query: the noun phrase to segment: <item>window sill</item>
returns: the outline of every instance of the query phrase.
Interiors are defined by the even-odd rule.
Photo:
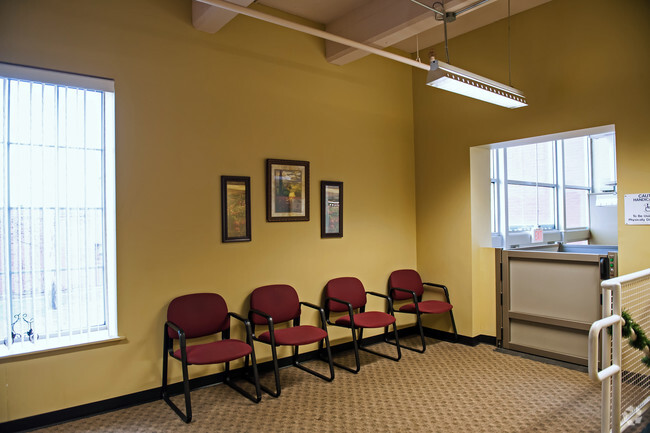
[[[26,351],[14,353],[10,353],[8,349],[0,349],[0,363],[26,359],[32,357],[39,357],[80,350],[100,346],[109,345],[122,342],[128,339],[124,336],[118,336],[116,337],[111,337],[99,340],[83,342],[75,344],[70,344],[65,346],[53,347],[49,347],[30,351]]]

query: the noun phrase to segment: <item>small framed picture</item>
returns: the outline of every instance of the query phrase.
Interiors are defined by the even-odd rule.
[[[321,238],[338,237],[343,237],[343,182],[331,181],[321,181]]]
[[[286,221],[309,221],[310,216],[309,191],[310,187],[309,178],[309,161],[267,159],[267,221],[271,222]]]
[[[250,177],[234,176],[221,176],[222,228],[222,242],[232,242],[251,241],[251,222],[250,189]]]

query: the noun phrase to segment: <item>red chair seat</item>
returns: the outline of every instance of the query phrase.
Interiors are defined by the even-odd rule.
[[[320,328],[310,325],[302,325],[294,327],[281,329],[275,329],[274,333],[276,345],[296,346],[314,343],[322,340],[327,337],[327,332]],[[258,339],[268,343],[270,343],[270,332],[266,331],[259,335]]]
[[[453,307],[452,305],[446,302],[434,300],[428,300],[417,303],[421,313],[433,314],[437,314],[444,313],[450,311]],[[416,313],[415,304],[411,303],[400,307],[399,311],[403,312],[412,313]]]
[[[381,328],[392,324],[395,322],[395,318],[391,315],[383,312],[375,311],[369,311],[371,312],[366,312],[354,314],[354,323],[357,328]],[[350,316],[344,316],[336,320],[337,325],[350,327]]]
[[[193,345],[186,347],[187,357],[188,364],[192,364],[201,365],[228,362],[249,355],[252,351],[251,346],[240,340],[228,339],[210,343]],[[174,352],[174,357],[181,360],[181,351],[179,349]]]

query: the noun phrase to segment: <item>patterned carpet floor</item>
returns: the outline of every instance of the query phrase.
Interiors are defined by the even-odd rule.
[[[396,362],[361,352],[361,372],[355,375],[337,368],[335,381],[328,383],[295,368],[281,369],[282,394],[277,400],[266,395],[257,406],[223,384],[192,391],[194,420],[185,425],[162,400],[62,424],[39,430],[43,432],[259,432],[355,432],[366,433],[389,432],[598,432],[600,428],[600,387],[590,381],[586,373],[495,351],[494,347],[486,345],[470,346],[430,340],[425,355],[404,350],[402,361]],[[351,353],[347,352],[336,357],[339,362],[353,363]],[[319,361],[312,361],[307,364],[324,372],[327,365]],[[372,348],[392,353],[395,347],[379,344]],[[271,385],[273,373],[266,373],[261,377],[264,383]],[[173,400],[182,406],[182,396],[176,396]]]

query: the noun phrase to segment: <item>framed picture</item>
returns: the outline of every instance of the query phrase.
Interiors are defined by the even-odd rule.
[[[267,159],[267,221],[271,222],[284,221],[309,221],[310,215],[309,191],[310,187],[309,178],[309,162],[302,161]]]
[[[338,237],[343,237],[343,182],[331,181],[321,181],[321,238]]]
[[[222,242],[232,242],[251,241],[250,181],[250,177],[232,176],[221,176],[222,219]]]

